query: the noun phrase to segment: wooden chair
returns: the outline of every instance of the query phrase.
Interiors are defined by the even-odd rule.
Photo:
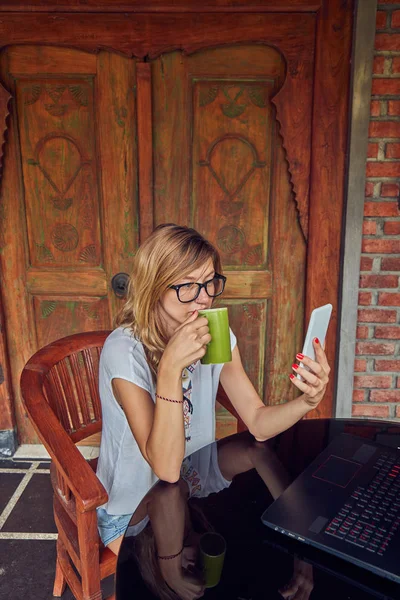
[[[51,478],[54,494],[54,516],[58,532],[56,570],[53,596],[62,596],[67,583],[77,600],[102,600],[101,580],[115,572],[117,558],[109,549],[104,547],[98,534],[96,508],[107,501],[107,493],[95,474],[98,459],[86,461],[75,445],[80,441],[102,431],[101,408],[98,390],[98,366],[101,349],[110,331],[97,331],[72,335],[53,342],[35,353],[24,367],[21,377],[21,389],[24,405],[38,435],[51,457]],[[246,428],[220,386],[218,401],[238,419],[238,432]]]
[[[98,363],[101,349],[110,331],[98,331],[68,336],[53,343],[36,352],[24,367],[21,377],[21,389],[24,405],[38,435],[52,458],[51,477],[54,493],[54,516],[58,532],[56,569],[53,596],[62,596],[66,582],[77,600],[102,600],[101,580],[116,571],[117,556],[102,544],[98,533],[96,508],[107,501],[107,493],[95,474],[97,459],[86,461],[74,444],[102,430],[101,408],[98,390]]]

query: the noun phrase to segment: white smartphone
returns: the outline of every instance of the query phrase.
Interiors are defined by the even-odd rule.
[[[317,308],[312,311],[303,347],[302,354],[314,360],[315,360],[315,353],[312,340],[317,337],[322,347],[323,346],[330,320],[333,306],[330,303]],[[307,368],[304,364],[300,362],[300,366],[307,369]],[[298,373],[297,378],[302,379],[302,378]]]

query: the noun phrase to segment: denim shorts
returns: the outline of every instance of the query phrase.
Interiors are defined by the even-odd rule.
[[[113,541],[125,533],[127,527],[132,516],[131,514],[125,515],[109,515],[104,508],[98,508],[97,512],[98,530],[103,543],[106,546]]]

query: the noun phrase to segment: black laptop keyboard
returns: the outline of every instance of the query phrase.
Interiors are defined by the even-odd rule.
[[[351,496],[345,503],[326,528],[325,533],[365,549],[370,552],[383,556],[393,536],[400,526],[400,459],[398,455],[386,453],[381,455],[374,466],[377,470],[376,474],[366,487],[357,487]]]

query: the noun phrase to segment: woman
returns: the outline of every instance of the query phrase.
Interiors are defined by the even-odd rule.
[[[117,554],[125,531],[133,512],[136,535],[147,525],[146,502],[140,502],[158,479],[170,482],[178,482],[183,458],[213,441],[215,426],[215,397],[220,382],[236,410],[256,440],[265,441],[290,427],[319,404],[325,392],[330,369],[325,354],[318,341],[314,340],[316,361],[300,356],[301,360],[311,371],[295,366],[303,381],[290,374],[292,383],[304,393],[286,405],[265,406],[244,371],[235,337],[231,331],[232,362],[221,365],[202,365],[200,361],[210,340],[207,318],[198,316],[198,310],[210,308],[214,298],[223,292],[225,279],[221,273],[221,261],[217,250],[195,230],[167,223],[158,227],[139,249],[135,257],[127,295],[127,301],[116,320],[117,327],[106,340],[101,356],[99,379],[103,418],[102,439],[97,473],[109,496],[108,502],[98,510],[99,531],[104,544]]]

